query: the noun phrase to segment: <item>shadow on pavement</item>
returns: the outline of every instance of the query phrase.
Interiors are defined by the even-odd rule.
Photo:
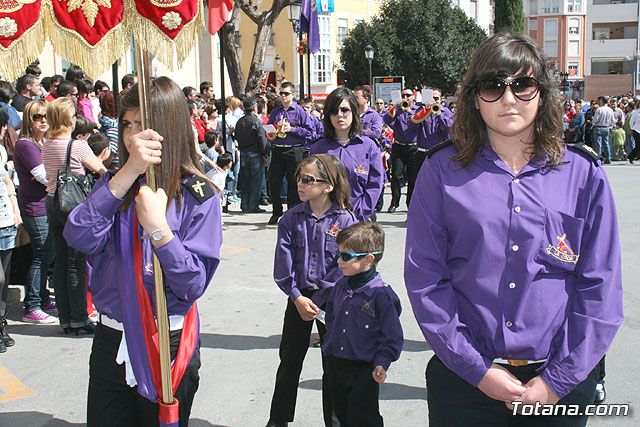
[[[38,412],[16,412],[12,413],[0,413],[0,426],[23,427],[60,427],[81,426],[85,426],[85,423],[73,423],[55,418],[51,415]],[[213,424],[204,420],[191,418],[189,421],[189,425],[193,427],[229,427],[223,425]]]
[[[84,426],[86,423],[73,423],[55,418],[51,415],[33,411],[31,412],[0,413],[0,426],[25,427],[57,427],[80,426]]]
[[[430,351],[432,350],[428,344],[424,341],[404,340],[402,351],[405,352],[417,352]]]
[[[211,333],[200,333],[201,348],[211,348],[233,350],[277,349],[279,348],[281,335],[273,335],[268,337],[237,335],[226,335]]]
[[[427,394],[426,387],[418,387],[401,384],[391,383],[385,383],[381,385],[379,399],[382,400],[425,400],[426,402]],[[320,379],[312,379],[308,380],[300,381],[299,387],[312,390],[322,390],[322,383]]]
[[[375,223],[383,227],[391,227],[402,228],[406,228],[406,216],[403,216],[404,219],[397,221],[390,221],[380,220],[380,218],[377,219]]]
[[[78,336],[74,334],[68,335],[65,336],[63,329],[57,324],[39,325],[24,323],[12,323],[8,325],[7,330],[9,334],[33,336],[46,337],[54,337],[79,339],[88,338],[93,339],[93,334],[88,334],[84,332],[80,332]]]

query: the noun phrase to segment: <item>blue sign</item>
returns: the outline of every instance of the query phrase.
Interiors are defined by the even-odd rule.
[[[317,11],[323,13],[330,13],[334,12],[335,6],[334,4],[334,0],[317,0]]]

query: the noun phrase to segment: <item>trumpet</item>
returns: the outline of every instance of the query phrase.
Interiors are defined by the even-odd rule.
[[[439,104],[435,103],[430,105],[426,105],[415,114],[411,118],[412,122],[418,124],[422,122],[427,119],[431,115],[437,115],[441,113],[441,108]]]
[[[396,113],[397,105],[395,105],[389,109],[387,113],[391,118],[395,118]]]
[[[409,100],[407,99],[403,99],[400,104],[400,108],[404,111],[406,112],[410,111],[411,107],[411,104]]]
[[[288,123],[287,119],[285,116],[278,127],[277,133],[277,137],[281,138],[285,138],[287,137],[287,133],[284,129],[285,127],[285,123]]]
[[[437,115],[441,113],[441,108],[440,104],[436,103],[435,103],[431,105],[431,113]]]

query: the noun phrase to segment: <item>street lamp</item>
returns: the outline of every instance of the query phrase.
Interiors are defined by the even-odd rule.
[[[374,57],[374,49],[371,45],[367,45],[364,50],[365,50],[365,56],[368,61],[369,65],[369,84],[372,88],[372,61]]]
[[[302,7],[302,0],[296,0],[295,2],[289,5],[288,12],[288,18],[292,25],[294,31],[298,36],[298,42],[301,43],[302,39],[302,32],[298,24],[300,19]],[[303,55],[300,54],[300,100],[304,99],[304,60]]]

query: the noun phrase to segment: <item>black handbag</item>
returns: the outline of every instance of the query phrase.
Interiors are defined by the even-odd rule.
[[[89,174],[81,175],[71,173],[70,158],[72,145],[75,140],[70,140],[67,147],[65,168],[58,170],[56,186],[56,190],[54,194],[54,208],[58,214],[65,217],[79,204],[85,201],[91,191],[93,184],[92,178]]]

